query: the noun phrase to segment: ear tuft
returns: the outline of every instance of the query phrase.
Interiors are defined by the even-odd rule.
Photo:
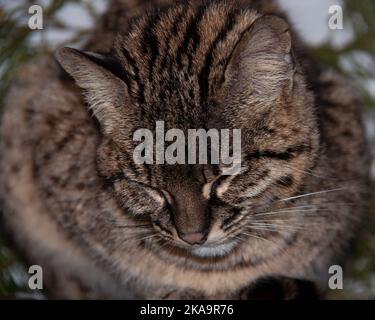
[[[259,27],[264,27],[268,28],[268,32],[262,34],[266,37],[266,33],[268,33],[268,40],[272,41],[273,40],[277,40],[276,44],[278,44],[276,48],[286,53],[290,53],[291,49],[291,37],[288,23],[283,19],[279,17],[270,15],[267,15],[262,17],[259,21],[255,21],[254,28],[254,32],[256,27],[259,33]]]
[[[58,49],[55,54],[55,56],[57,60],[64,70],[69,74],[73,74],[74,72],[74,62],[80,60],[80,56],[84,53],[75,49],[66,47],[65,47]]]

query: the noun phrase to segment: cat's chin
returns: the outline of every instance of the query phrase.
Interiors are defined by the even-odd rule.
[[[196,256],[209,258],[210,257],[222,257],[227,255],[232,252],[232,250],[236,247],[237,243],[236,241],[232,241],[227,243],[216,245],[205,245],[194,247],[191,248],[191,253]]]

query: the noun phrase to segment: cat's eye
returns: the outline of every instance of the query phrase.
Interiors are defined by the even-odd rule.
[[[218,180],[221,178],[217,179],[213,182],[211,183],[210,190],[210,198],[211,198],[216,194],[217,190],[217,189],[220,185],[220,181]]]
[[[203,196],[207,199],[211,199],[218,195],[217,194],[218,189],[222,184],[228,177],[228,175],[222,175],[220,176],[210,183],[205,184],[203,188]]]
[[[172,206],[174,201],[173,198],[173,196],[167,191],[163,189],[161,191],[164,196],[165,199],[167,203],[165,204],[168,205]]]
[[[207,183],[203,186],[203,194],[204,198],[209,199],[215,196],[216,194],[217,188],[219,187],[220,183],[220,178],[218,178],[211,182]]]

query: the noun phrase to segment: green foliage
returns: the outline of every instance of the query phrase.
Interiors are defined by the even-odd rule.
[[[344,15],[344,28],[351,28],[353,31],[353,38],[342,46],[336,47],[329,43],[324,44],[314,49],[313,52],[314,56],[321,61],[335,68],[351,80],[359,92],[365,103],[368,108],[375,109],[375,93],[370,91],[366,84],[370,80],[375,80],[375,12],[375,2],[371,0],[363,0],[359,1],[351,0],[346,0],[343,7]],[[363,63],[362,57],[368,56],[368,60],[372,60],[372,63]],[[352,66],[349,68],[347,67],[348,63]],[[346,65],[342,62],[346,60]]]
[[[5,245],[4,241],[0,238],[0,297],[12,298],[16,293],[23,292],[27,292],[26,283],[21,281],[21,279],[17,280],[16,274],[25,273],[27,272],[22,265],[18,260],[12,251]]]
[[[94,8],[89,1],[69,0],[50,0],[48,6],[43,7],[43,18],[44,30],[32,30],[28,27],[27,20],[30,16],[28,14],[28,9],[35,2],[26,0],[11,10],[6,10],[0,7],[0,67],[1,65],[0,74],[1,78],[0,87],[0,106],[2,102],[11,81],[14,77],[18,67],[36,55],[54,49],[47,41],[42,41],[42,43],[36,47],[31,44],[30,39],[33,32],[38,32],[43,35],[47,29],[52,27],[57,30],[68,30],[69,28],[57,17],[58,11],[69,4],[78,4],[83,7],[91,17],[95,18],[97,14]],[[59,45],[72,44],[78,42],[80,38],[86,34],[88,30],[76,30],[73,36],[65,42]]]

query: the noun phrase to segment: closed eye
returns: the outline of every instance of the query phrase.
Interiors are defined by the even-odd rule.
[[[163,190],[161,190],[168,205],[173,206],[174,200],[173,196],[167,191],[162,189]]]
[[[218,189],[226,179],[231,176],[225,175],[221,175],[213,181],[204,185],[203,190],[203,194],[206,199],[210,199],[215,197],[217,195],[217,191]]]
[[[263,158],[268,158],[287,161],[292,159],[301,154],[310,152],[311,150],[311,146],[304,144],[300,145],[294,146],[293,147],[289,147],[284,151],[263,150],[259,150],[254,152],[247,155],[246,156],[246,160],[255,160]]]
[[[167,191],[159,189],[139,181],[133,179],[126,175],[126,173],[122,171],[123,172],[117,172],[108,177],[104,177],[105,181],[114,187],[119,183],[125,183],[127,187],[131,186],[134,188],[135,186],[139,188],[140,192],[145,192],[157,202],[161,207],[166,208],[173,202],[173,198]]]

